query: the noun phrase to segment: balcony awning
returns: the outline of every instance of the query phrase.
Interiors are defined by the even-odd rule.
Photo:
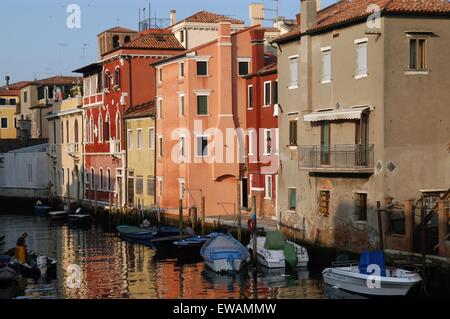
[[[363,106],[359,107],[356,107],[344,109],[340,109],[336,110],[337,109],[330,110],[318,111],[308,114],[304,116],[304,121],[309,122],[325,121],[346,120],[355,120],[360,119],[363,112],[367,110],[371,110],[369,106]]]

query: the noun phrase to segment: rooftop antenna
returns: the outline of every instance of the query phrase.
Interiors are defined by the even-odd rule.
[[[82,54],[81,58],[83,62],[83,66],[86,62],[85,63],[86,57],[86,49],[88,45],[87,43],[83,43],[82,48],[81,46]]]
[[[279,0],[270,0],[276,3],[275,8],[264,8],[264,12],[265,11],[275,12],[275,18],[273,19],[263,19],[266,20],[278,20],[279,16]]]

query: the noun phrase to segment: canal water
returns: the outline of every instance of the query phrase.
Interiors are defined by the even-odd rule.
[[[322,281],[321,269],[313,269],[298,271],[258,269],[256,284],[250,268],[234,275],[219,275],[209,270],[199,256],[187,256],[180,258],[169,251],[164,253],[158,252],[149,247],[122,241],[114,230],[114,226],[107,220],[95,223],[84,229],[74,228],[64,223],[52,223],[48,218],[29,214],[13,214],[1,212],[0,217],[0,235],[6,235],[6,242],[0,250],[4,251],[15,246],[16,239],[24,232],[28,232],[27,245],[29,249],[57,259],[58,266],[56,279],[22,280],[16,288],[0,288],[0,298],[59,298],[93,299],[102,298],[129,298],[133,299],[152,298],[175,298],[196,299],[215,298],[223,299],[252,298],[270,299],[287,298],[325,298],[330,295]]]

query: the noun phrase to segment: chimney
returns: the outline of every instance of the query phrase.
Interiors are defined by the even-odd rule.
[[[217,52],[218,74],[220,74],[219,81],[219,98],[218,100],[219,114],[232,114],[232,106],[231,97],[233,77],[232,51],[231,30],[231,20],[223,20],[219,22],[218,27]]]
[[[176,14],[176,10],[171,10],[170,13],[170,24],[173,25],[177,23]]]
[[[311,28],[316,23],[317,19],[317,5],[318,3],[320,7],[320,0],[301,0],[301,30],[305,31]]]
[[[252,46],[252,58],[251,73],[256,72],[262,68],[264,67],[264,40],[265,30],[261,28],[257,28],[250,31],[250,35]]]
[[[251,3],[249,6],[249,17],[251,22],[251,26],[260,25],[262,25],[264,20],[264,3]]]
[[[10,78],[7,74],[5,77],[6,85],[8,88],[9,84]]]
[[[218,25],[218,39],[219,43],[226,42],[232,42],[230,41],[231,31],[231,20],[225,19],[224,19],[220,21]]]

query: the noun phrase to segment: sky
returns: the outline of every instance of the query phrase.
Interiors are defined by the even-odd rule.
[[[97,35],[107,29],[118,25],[133,29],[138,29],[139,9],[146,8],[146,17],[151,2],[152,18],[155,14],[160,18],[168,18],[170,9],[177,9],[177,19],[180,20],[201,10],[206,10],[241,19],[249,23],[248,14],[248,5],[252,2],[264,2],[268,9],[276,7],[276,2],[272,0],[95,0],[0,0],[0,11],[2,15],[0,21],[0,38],[2,42],[0,49],[0,86],[5,84],[5,75],[9,75],[12,83],[24,80],[40,79],[56,75],[72,75],[73,70],[98,60],[98,54]],[[288,18],[294,18],[300,7],[300,0],[279,0],[279,15]],[[72,23],[72,29],[67,26],[67,19],[73,16],[73,11],[66,12],[72,3],[79,6],[80,10],[79,20],[69,19]],[[321,0],[322,8],[335,2],[335,0]],[[276,14],[272,11],[267,11],[266,18],[272,18]],[[75,24],[79,21],[80,25]]]

